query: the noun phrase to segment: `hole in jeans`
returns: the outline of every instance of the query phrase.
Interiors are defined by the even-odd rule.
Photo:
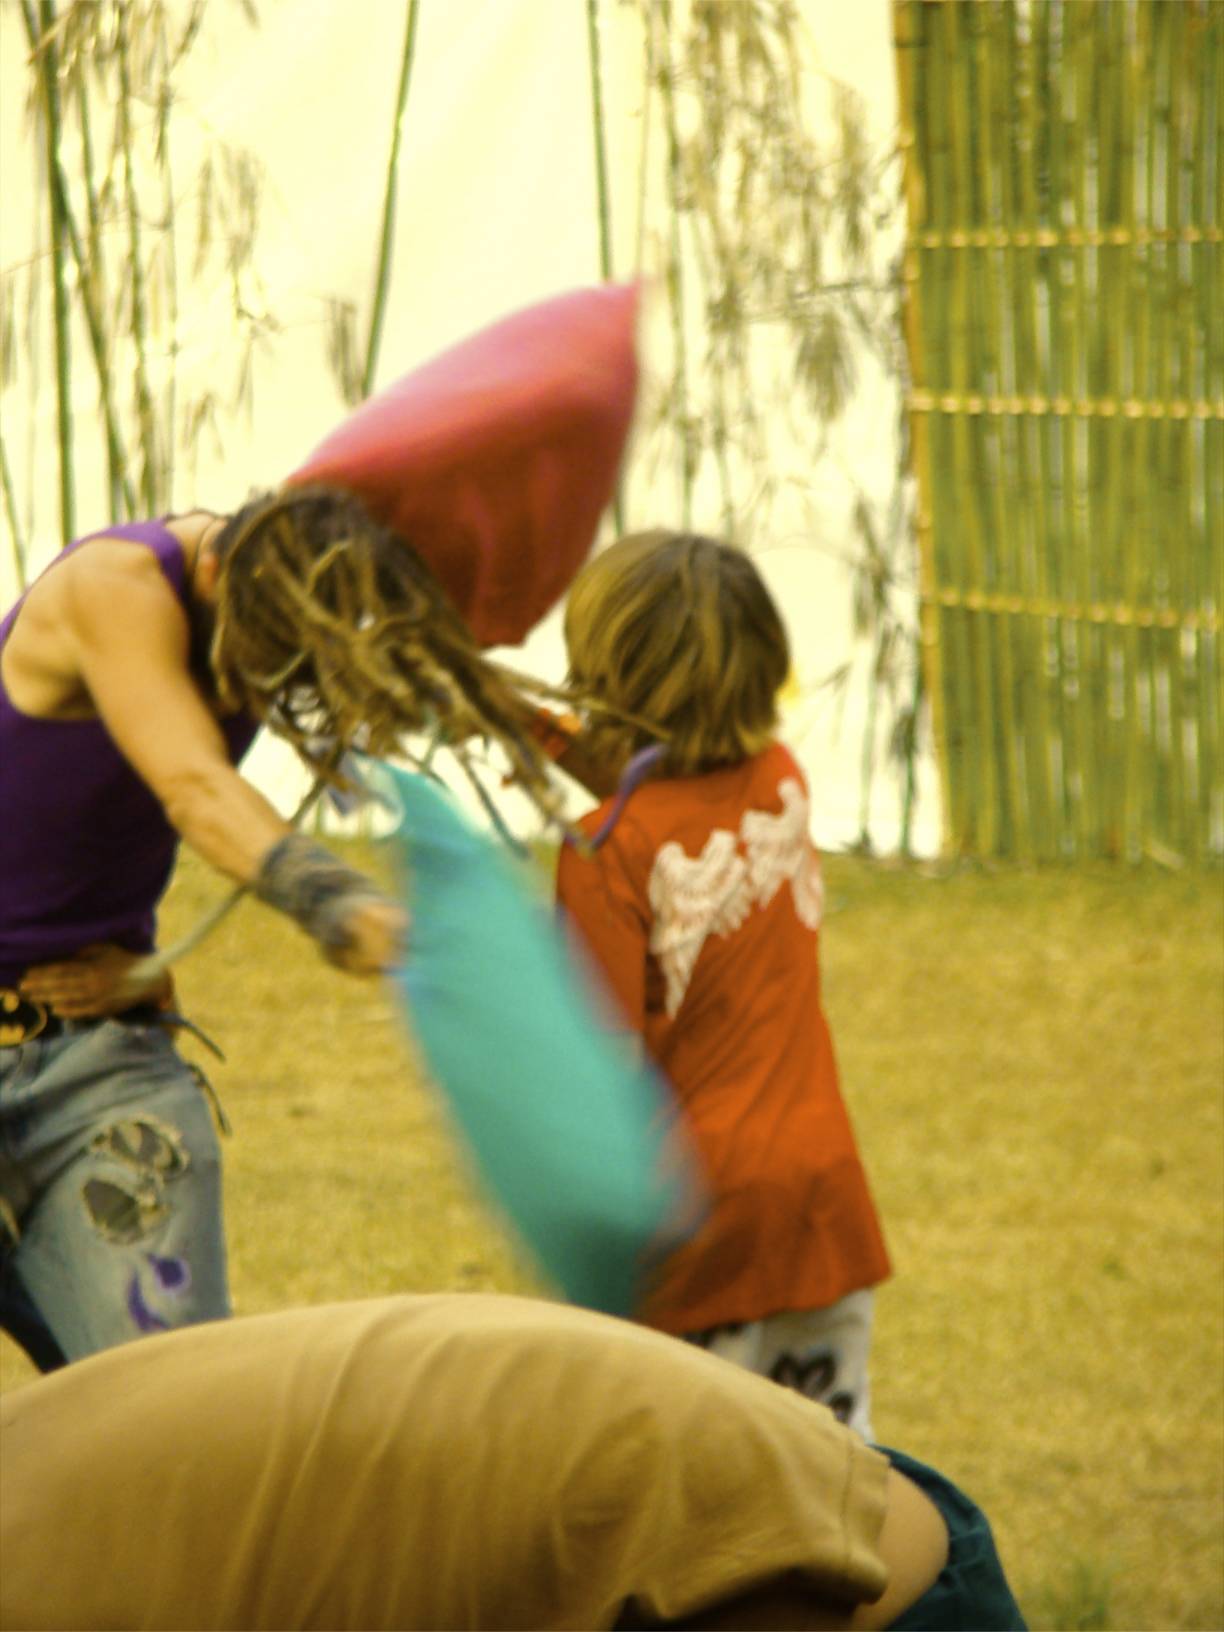
[[[181,1135],[177,1130],[155,1118],[138,1117],[114,1122],[101,1129],[91,1141],[90,1148],[94,1153],[107,1155],[131,1167],[147,1170],[166,1178],[175,1178],[187,1169],[189,1159]]]
[[[117,1244],[130,1244],[143,1238],[157,1228],[169,1213],[160,1181],[152,1175],[142,1180],[135,1180],[129,1185],[107,1179],[92,1177],[85,1181],[82,1192],[87,1214],[93,1227],[106,1239]]]

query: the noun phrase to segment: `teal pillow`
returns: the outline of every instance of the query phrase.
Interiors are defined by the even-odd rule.
[[[666,1090],[599,1022],[588,986],[590,977],[554,916],[528,894],[499,846],[465,822],[446,793],[426,777],[383,766],[401,819],[391,838],[410,916],[407,959],[392,977],[412,1032],[492,1195],[539,1265],[571,1302],[612,1314],[631,1313],[653,1256],[679,1244],[681,1218],[693,1223],[695,1195],[691,1164],[678,1146]]]

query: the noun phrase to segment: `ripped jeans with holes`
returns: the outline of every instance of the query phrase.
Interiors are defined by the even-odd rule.
[[[222,1217],[220,1150],[209,1106],[194,1069],[180,1057],[164,1027],[113,1020],[70,1028],[57,1037],[0,1049],[0,1323],[43,1369],[146,1334],[230,1314]]]

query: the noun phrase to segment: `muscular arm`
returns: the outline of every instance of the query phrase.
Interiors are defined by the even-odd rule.
[[[240,883],[253,882],[264,854],[291,830],[272,805],[230,766],[222,732],[188,666],[189,628],[185,614],[148,552],[109,551],[65,565],[65,627],[81,682],[116,745],[160,801],[171,825],[204,859]]]
[[[170,824],[205,860],[241,884],[257,884],[262,898],[299,919],[333,962],[355,973],[372,973],[392,965],[399,955],[404,929],[403,914],[358,874],[321,852],[297,869],[314,875],[308,911],[299,910],[298,898],[264,888],[268,862],[290,838],[291,830],[272,805],[231,766],[220,727],[188,666],[190,633],[186,615],[148,552],[116,544],[63,563],[58,605],[45,628],[48,661],[34,683],[53,704],[45,712],[96,711],[120,751],[160,801]],[[320,888],[326,896],[326,912],[318,907]]]

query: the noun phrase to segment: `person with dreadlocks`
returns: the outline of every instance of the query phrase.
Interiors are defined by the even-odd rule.
[[[282,486],[228,515],[206,511],[113,526],[69,544],[0,622],[0,1322],[44,1370],[139,1334],[228,1314],[219,1149],[199,1075],[174,1050],[174,980],[153,952],[156,911],[182,840],[221,873],[296,921],[339,969],[372,976],[399,960],[408,931],[403,912],[366,877],[290,826],[237,769],[261,725],[290,740],[322,783],[342,784],[349,750],[390,755],[427,729],[464,754],[473,735],[495,741],[540,809],[555,812],[544,761],[524,726],[531,709],[483,648],[520,640],[559,595],[589,549],[623,455],[636,389],[633,288],[576,291],[507,318],[413,372],[353,413]]]

